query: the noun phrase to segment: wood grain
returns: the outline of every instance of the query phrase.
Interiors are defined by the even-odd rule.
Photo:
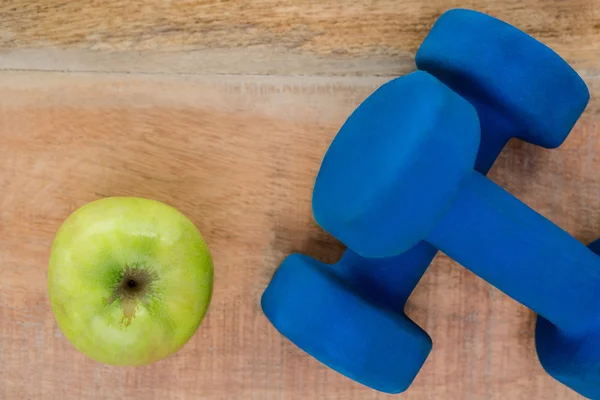
[[[118,1],[0,0],[0,157],[0,399],[178,399],[242,400],[509,399],[580,399],[578,395],[549,377],[538,363],[533,341],[534,314],[440,253],[409,300],[408,313],[434,339],[434,349],[412,387],[401,396],[386,396],[357,384],[321,365],[278,334],[261,312],[259,298],[278,264],[291,251],[301,251],[325,261],[336,262],[343,248],[314,224],[310,211],[311,185],[325,149],[350,112],[371,92],[390,77],[413,70],[413,54],[437,16],[447,8],[462,6],[487,11],[516,25],[558,50],[583,75],[593,95],[589,107],[562,148],[547,151],[516,141],[508,144],[489,176],[582,241],[588,242],[600,235],[600,180],[595,173],[600,166],[599,116],[600,11],[595,0],[408,1],[380,0],[314,2],[309,0],[201,1],[153,0],[142,2]],[[191,341],[173,357],[145,368],[125,369],[101,365],[76,352],[56,327],[47,299],[46,272],[49,247],[58,226],[70,212],[91,200],[112,195],[146,196],[170,203],[191,217],[205,235],[215,259],[215,292],[207,318]]]
[[[0,343],[0,398],[245,399],[372,399],[385,398],[330,371],[278,335],[259,310],[259,297],[279,262],[292,251],[304,251],[326,261],[335,261],[342,248],[314,225],[310,213],[311,184],[324,150],[347,114],[383,80],[379,78],[141,77],[114,75],[46,73],[2,73],[0,107],[0,185],[0,260],[3,278],[0,282]],[[48,306],[45,283],[49,245],[60,222],[77,207],[96,198],[115,195],[135,195],[155,198],[176,206],[192,218],[206,236],[214,255],[216,268],[215,296],[207,319],[192,341],[173,358],[142,369],[113,368],[93,363],[72,349],[57,329]],[[534,321],[532,313],[442,256],[438,257],[411,299],[408,313],[434,337],[435,349],[406,398],[575,399],[571,392],[547,376],[537,362],[532,339]],[[600,193],[595,118],[599,107],[595,102],[562,148],[549,152],[515,142],[503,154],[490,176],[582,240],[592,240],[600,229],[596,200]]]
[[[413,55],[437,17],[447,9],[455,7],[473,8],[507,20],[552,47],[583,73],[598,71],[600,21],[600,10],[595,0],[474,0],[466,1],[438,0],[432,1],[410,0],[335,0],[324,2],[309,0],[195,0],[149,0],[142,2],[131,2],[120,0],[84,0],[73,2],[62,0],[2,0],[0,6],[0,69],[13,69],[141,72],[152,73],[169,72],[182,73],[311,75],[397,75],[411,69]]]

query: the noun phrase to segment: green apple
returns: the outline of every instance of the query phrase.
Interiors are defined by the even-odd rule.
[[[52,244],[49,262],[48,279],[49,300],[59,328],[74,347],[94,360],[111,365],[144,365],[160,360],[179,350],[196,332],[209,306],[213,282],[213,261],[202,235],[192,222],[180,212],[172,207],[154,200],[132,197],[110,197],[88,203],[69,215],[60,227]]]

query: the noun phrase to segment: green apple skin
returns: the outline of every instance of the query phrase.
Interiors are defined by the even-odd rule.
[[[106,364],[136,366],[148,364],[165,358],[177,351],[192,337],[199,327],[209,306],[213,285],[213,260],[202,235],[192,222],[175,208],[154,200],[134,197],[110,197],[88,203],[69,215],[60,227],[53,241],[49,259],[48,280],[49,301],[59,328],[76,349],[95,360]]]

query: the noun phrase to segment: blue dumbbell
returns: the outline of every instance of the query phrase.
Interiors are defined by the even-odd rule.
[[[281,264],[261,299],[263,310],[275,328],[299,347],[329,367],[362,384],[387,393],[401,393],[409,387],[428,355],[432,346],[430,337],[404,314],[405,303],[438,250],[424,241],[402,254],[387,258],[364,258],[349,249],[335,265],[325,264],[302,254],[292,254]],[[471,10],[451,10],[440,17],[419,50],[416,60],[418,68],[429,72],[469,100],[478,110],[482,133],[481,144],[474,168],[485,175],[510,138],[518,138],[548,148],[555,148],[562,143],[585,108],[589,99],[587,87],[578,75],[553,51],[516,28],[489,16]],[[420,75],[413,75],[389,82],[374,93],[356,111],[380,125],[393,117],[412,117],[409,110],[396,103],[398,96],[405,98],[406,85],[414,80],[418,83]],[[433,96],[439,87],[426,85],[416,89],[424,97]],[[433,161],[436,153],[423,154],[424,160]],[[351,116],[343,130],[356,123],[356,118]]]
[[[474,169],[480,141],[480,125],[476,111],[470,104],[427,73],[419,72],[383,89],[389,92],[388,99],[405,112],[399,113],[389,112],[377,119],[372,116],[381,105],[377,98],[367,101],[349,120],[332,142],[321,165],[314,188],[313,206],[316,222],[364,258],[392,257],[405,252],[422,242],[427,242],[519,302],[537,312],[540,317],[536,330],[538,355],[542,364],[551,375],[583,395],[600,398],[600,259],[590,249]],[[420,89],[429,86],[425,95]]]

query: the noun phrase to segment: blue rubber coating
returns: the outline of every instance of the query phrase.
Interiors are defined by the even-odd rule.
[[[600,325],[596,314],[589,316],[589,329],[581,332],[568,332],[558,327],[542,316],[538,315],[536,325],[535,337],[536,349],[539,361],[546,372],[560,382],[586,397],[592,399],[600,399],[600,345]],[[596,254],[600,254],[600,238],[588,244],[588,248]],[[579,297],[578,288],[574,287],[571,296]]]
[[[385,117],[371,118],[373,111],[368,100],[353,115],[329,147],[318,175],[313,198],[315,216],[319,224],[360,255],[373,258],[394,256],[408,250],[421,240],[427,242],[519,302],[535,311],[549,323],[542,320],[537,332],[541,342],[541,358],[548,356],[546,364],[552,372],[557,364],[564,373],[556,377],[571,385],[581,384],[600,389],[600,378],[597,369],[589,370],[591,363],[573,364],[572,359],[582,352],[595,364],[598,360],[592,350],[592,341],[581,340],[591,332],[597,332],[600,325],[600,303],[597,299],[600,288],[600,258],[580,242],[474,169],[477,127],[472,113],[450,94],[442,104],[435,95],[430,94],[431,102],[422,102],[408,87],[398,86],[399,95],[390,97],[392,104],[401,104],[407,115],[385,110]],[[426,118],[429,122],[416,129],[412,118]],[[401,101],[402,94],[411,99],[411,106]],[[473,169],[467,173],[464,160],[471,162]],[[416,81],[426,73],[420,72],[412,75]],[[440,196],[440,186],[444,196],[434,201],[429,198]],[[395,155],[389,148],[402,149]]]
[[[363,257],[396,256],[419,243],[432,228],[445,211],[449,202],[457,195],[460,182],[474,166],[480,139],[479,118],[473,106],[434,77],[424,72],[417,71],[403,77],[395,79],[381,86],[354,111],[333,140],[324,157],[314,186],[313,197],[313,213],[317,223]]]
[[[263,294],[261,302],[264,313],[282,335],[288,338],[304,351],[318,358],[321,362],[358,382],[388,393],[399,393],[405,391],[412,381],[405,377],[415,377],[430,352],[431,340],[425,332],[404,315],[371,307],[361,297],[353,295],[345,282],[336,278],[335,273],[322,264],[302,255],[296,254],[287,258],[275,274],[272,283]],[[329,315],[335,315],[335,322],[329,319]],[[284,284],[292,281],[293,285]]]
[[[587,87],[576,72],[554,51],[527,34],[503,21],[479,12],[465,9],[453,9],[445,13],[437,20],[417,52],[415,61],[418,69],[429,72],[465,97],[486,103],[498,111],[508,120],[515,124],[521,133],[520,139],[549,148],[559,147],[587,104],[589,96]]]
[[[320,269],[333,286],[342,285],[347,291],[340,296],[357,296],[364,301],[355,303],[370,309],[357,311],[357,315],[366,315],[371,312],[377,313],[386,310],[405,317],[404,308],[407,300],[436,254],[438,250],[426,242],[421,242],[410,250],[398,256],[380,259],[364,258],[348,249],[336,265],[325,264],[305,256],[292,254],[282,263],[263,296],[262,303],[267,316],[279,314],[277,320],[270,319],[275,326],[285,325],[281,332],[302,348],[311,347],[310,354],[336,370],[368,386],[385,392],[396,393],[397,388],[408,387],[424,360],[418,356],[412,359],[413,367],[403,367],[404,374],[380,374],[377,367],[380,359],[388,366],[397,356],[384,351],[378,354],[379,343],[372,338],[364,337],[365,343],[352,346],[347,343],[323,342],[317,333],[322,327],[316,326],[314,332],[305,329],[305,320],[296,319],[287,302],[283,304],[274,293],[283,293],[294,289],[297,285],[295,275],[300,274],[310,265],[311,271]],[[482,134],[480,147],[475,166],[476,171],[486,174],[509,139],[515,137],[546,147],[553,147],[559,139],[552,141],[543,140],[536,142],[537,135],[529,132],[527,126],[502,114],[488,98],[495,98],[492,94],[484,95],[480,100],[470,88],[473,84],[468,76],[463,76],[464,80],[455,79],[456,74],[444,73],[445,65],[451,66],[456,63],[448,52],[443,51],[444,59],[438,61],[433,57],[418,57],[418,61],[431,72],[441,72],[439,78],[470,101],[477,109],[481,124]],[[585,108],[589,99],[589,93],[583,81],[576,74],[573,83],[559,100],[553,99],[545,104],[554,104],[559,114],[565,106],[573,112],[565,116],[565,121],[576,121]],[[552,52],[542,44],[534,41],[523,32],[519,35],[507,24],[496,24],[498,31],[488,30],[485,23],[479,23],[481,32],[467,37],[476,40],[475,46],[486,46],[493,49],[496,41],[505,37],[501,29],[511,29],[511,39],[516,42],[522,39],[533,46],[544,47],[537,52],[545,55]],[[452,10],[442,15],[444,26],[451,34],[439,35],[439,24],[435,28],[438,34],[429,36],[423,45],[428,47],[436,45],[430,41],[443,36],[449,39],[464,26],[463,15],[485,22],[491,17],[468,10]],[[306,303],[306,311],[316,320],[325,326],[344,325],[337,320],[347,314],[328,304],[320,304],[310,308]],[[429,349],[431,340],[425,331],[403,340],[407,348],[418,346],[422,350]],[[573,70],[564,62],[554,61],[555,70],[550,72],[560,80],[573,79]],[[536,81],[538,68],[548,68],[533,58],[527,58],[530,63],[527,68],[534,73],[525,79]],[[470,41],[463,41],[458,51],[458,63],[465,56],[462,49],[474,49]],[[561,122],[565,130],[554,134],[554,138],[566,137],[572,127],[569,122]],[[340,351],[342,347],[347,358],[333,360],[329,355]],[[540,80],[538,84],[540,93],[553,83]],[[382,329],[373,324],[372,320],[363,319],[362,323],[374,329]],[[405,356],[395,361],[403,365],[412,360]],[[373,344],[366,355],[364,348]],[[494,72],[487,65],[485,72]],[[331,302],[340,305],[333,296]],[[502,57],[496,67],[501,67]],[[488,74],[490,79],[494,79],[494,74]],[[469,66],[468,58],[463,65]],[[469,69],[463,69],[463,75]],[[473,29],[473,22],[468,25]]]

